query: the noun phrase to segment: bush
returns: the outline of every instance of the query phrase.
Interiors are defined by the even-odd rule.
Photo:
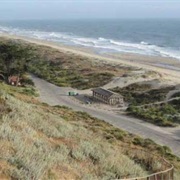
[[[30,96],[38,96],[38,94],[35,88],[31,87],[26,87],[22,89],[22,93]]]
[[[172,105],[168,105],[168,104],[162,107],[158,108],[152,107],[148,107],[148,105],[146,109],[145,109],[142,107],[134,106],[132,105],[127,108],[127,112],[128,112],[132,115],[142,119],[143,120],[153,123],[157,125],[167,127],[171,127],[176,126],[176,123],[180,123],[180,121],[176,121],[176,118],[173,116],[171,115],[178,114],[178,112]]]
[[[142,138],[138,137],[137,137],[133,139],[133,144],[137,145],[144,146],[144,140]]]
[[[34,81],[33,83],[32,79],[28,78],[24,78],[21,80],[22,84],[34,86]]]
[[[151,89],[151,86],[146,84],[142,85],[143,84],[134,83],[122,88],[117,87],[111,90],[117,93],[119,93],[124,96],[125,101],[129,102],[130,104],[135,106],[140,105],[141,105],[163,101],[165,98],[167,93],[171,90],[175,89],[175,87],[173,86],[166,87],[158,89]]]
[[[2,98],[0,96],[0,119],[2,116],[3,115],[7,113],[11,112],[11,111],[10,107],[6,104],[6,101]]]

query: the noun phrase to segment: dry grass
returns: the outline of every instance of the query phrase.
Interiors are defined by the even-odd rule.
[[[111,65],[113,64],[108,62],[104,61],[99,62],[99,60],[86,57],[68,52],[65,52],[58,50],[45,46],[36,45],[32,43],[26,43],[20,40],[9,40],[1,38],[0,40],[0,44],[4,44],[9,45],[17,49],[22,50],[28,54],[31,54],[31,60],[26,63],[27,67],[24,70],[32,73],[50,82],[59,86],[65,86],[65,87],[69,86],[74,87],[78,89],[87,89],[104,85],[110,82],[114,76],[118,76],[118,77],[132,70],[132,68],[127,66],[119,65]],[[26,89],[25,93],[33,93],[33,89]],[[26,83],[33,83],[26,78]],[[23,64],[25,59],[20,62]],[[13,53],[12,56],[16,56]]]
[[[105,123],[89,116],[86,113],[74,112],[66,108],[56,107],[50,107],[46,105],[43,105],[32,99],[26,98],[24,94],[20,100],[18,99],[19,95],[15,94],[16,97],[2,93],[1,98],[5,100],[6,104],[12,111],[4,115],[0,120],[0,148],[1,152],[0,157],[0,180],[4,177],[12,179],[94,179],[109,179],[142,176],[150,173],[146,168],[146,163],[141,164],[134,160],[132,156],[125,154],[121,149],[123,142],[132,142],[133,136],[116,129]],[[161,165],[154,165],[154,173]]]

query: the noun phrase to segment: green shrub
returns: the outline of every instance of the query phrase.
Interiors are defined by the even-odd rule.
[[[29,87],[22,88],[22,93],[30,96],[38,96],[38,94],[35,88],[29,86]]]
[[[144,146],[144,140],[142,138],[138,137],[137,137],[133,139],[133,144],[137,145]]]
[[[23,78],[21,81],[22,84],[34,86],[34,81],[33,83],[32,79],[28,78]]]
[[[117,87],[112,89],[111,90],[117,93],[119,93],[124,96],[125,101],[129,102],[130,104],[134,106],[141,105],[158,102],[161,101],[165,100],[167,94],[170,90],[174,90],[176,88],[173,86],[171,86],[158,89],[151,89],[151,86],[146,84],[143,85],[143,84],[134,83],[122,88]]]
[[[176,126],[176,123],[180,123],[174,115],[176,114],[176,115],[178,114],[178,110],[176,108],[169,104],[167,104],[163,106],[158,108],[159,107],[148,107],[146,108],[135,106],[132,105],[127,108],[127,112],[128,112],[132,115],[142,119],[149,122],[159,125],[159,126],[170,127]]]

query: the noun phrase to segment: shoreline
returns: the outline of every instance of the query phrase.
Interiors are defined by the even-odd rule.
[[[110,64],[120,64],[136,68],[142,68],[147,70],[154,71],[158,73],[165,79],[173,81],[177,83],[180,83],[180,61],[177,59],[171,58],[141,55],[137,54],[125,53],[111,53],[99,54],[94,52],[96,51],[90,48],[87,48],[64,45],[59,43],[42,40],[34,39],[26,37],[19,36],[2,33],[1,35],[0,33],[0,38],[19,40],[26,41],[24,42],[31,43],[42,46],[47,46],[57,50],[62,51],[65,53],[75,54],[80,56],[84,56],[92,60],[93,61],[104,61]]]

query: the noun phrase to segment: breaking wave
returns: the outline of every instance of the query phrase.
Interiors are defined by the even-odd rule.
[[[148,43],[149,42],[142,41],[138,43],[134,43],[122,41],[111,39],[107,39],[102,37],[96,38],[89,38],[81,37],[71,34],[73,33],[49,32],[34,30],[28,30],[16,28],[6,27],[0,26],[0,33],[9,33],[9,34],[21,36],[33,38],[37,39],[50,41],[62,43],[69,45],[74,45],[86,47],[95,48],[100,51],[103,50],[103,52],[108,52],[135,53],[145,55],[159,56],[166,57],[170,57],[178,59],[180,59],[180,52],[177,50],[171,48],[166,47],[162,47]]]

